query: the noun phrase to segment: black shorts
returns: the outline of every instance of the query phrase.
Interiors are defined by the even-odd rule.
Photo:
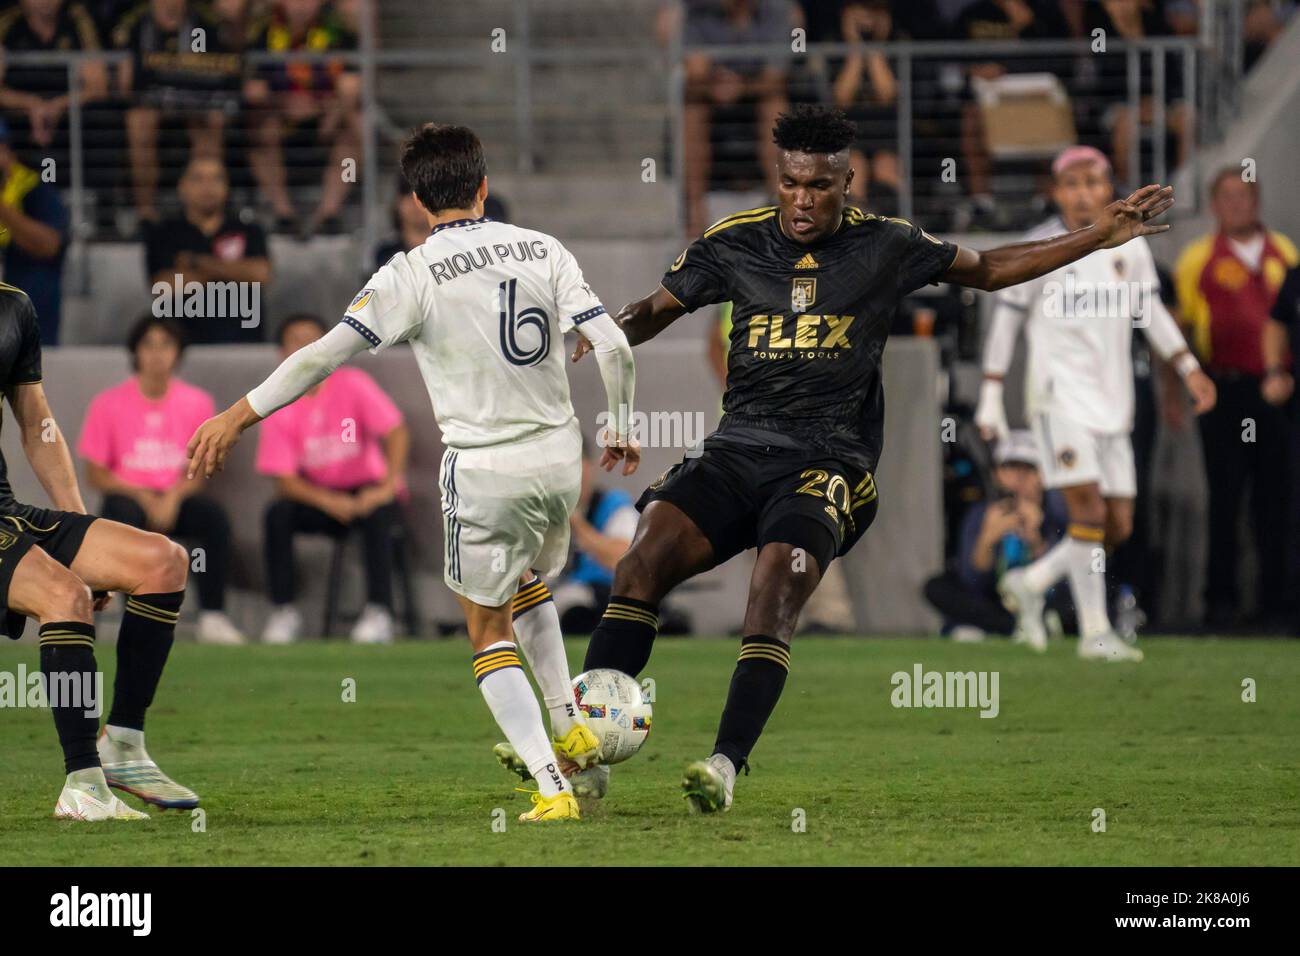
[[[685,513],[711,543],[717,565],[745,550],[774,542],[793,544],[815,557],[823,574],[833,559],[848,552],[873,521],[877,511],[877,493],[873,475],[835,458],[769,446],[706,441],[702,453],[669,469],[646,490],[636,504],[639,511],[655,500],[668,501]]]
[[[87,531],[98,516],[45,509],[17,504],[0,512],[0,597],[8,608],[9,587],[19,561],[33,547],[38,546],[65,567],[69,567],[79,551]],[[0,619],[0,631],[15,640],[22,636],[26,618],[21,614],[8,610]]]

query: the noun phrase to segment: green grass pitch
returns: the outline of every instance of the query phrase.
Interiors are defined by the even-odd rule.
[[[660,640],[647,674],[656,681],[655,728],[641,754],[614,769],[611,793],[576,822],[533,828],[514,822],[528,801],[490,757],[497,732],[470,675],[469,652],[462,640],[379,648],[312,642],[290,647],[211,648],[178,643],[148,723],[150,751],[165,770],[202,794],[206,828],[198,833],[189,813],[156,811],[146,823],[78,825],[50,818],[63,774],[48,711],[1,708],[4,771],[0,797],[0,865],[715,864],[923,864],[1247,865],[1300,863],[1300,746],[1300,655],[1294,642],[1150,639],[1141,666],[1077,662],[1072,643],[1055,644],[1042,659],[1005,643],[959,646],[936,640],[796,639],[787,691],[737,788],[734,811],[714,817],[689,817],[677,788],[684,763],[708,754],[737,649],[736,640]],[[927,670],[999,672],[1000,714],[983,720],[975,710],[895,709],[890,675],[918,663]],[[34,642],[0,646],[0,672],[37,666]],[[99,655],[110,684],[114,650],[105,645]],[[1257,702],[1242,702],[1244,678],[1256,681]],[[356,681],[356,702],[341,700],[346,678]],[[570,641],[575,673],[586,642]],[[1105,832],[1094,832],[1094,807],[1105,811]]]

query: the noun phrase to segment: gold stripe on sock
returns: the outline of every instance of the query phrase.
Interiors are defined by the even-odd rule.
[[[474,673],[478,676],[487,671],[502,666],[518,665],[520,660],[516,652],[512,650],[504,650],[498,653],[489,654],[474,660],[472,665]]]
[[[160,623],[171,624],[177,624],[180,616],[179,611],[170,611],[152,606],[138,601],[133,598],[128,598],[126,608],[128,612]]]
[[[1077,523],[1068,524],[1067,533],[1069,537],[1081,540],[1100,543],[1104,540],[1104,529],[1101,527]]]
[[[639,608],[623,605],[610,604],[604,613],[604,617],[620,620],[628,620],[649,625],[657,629],[659,623],[657,615]]]
[[[476,661],[473,669],[475,678],[481,681],[483,677],[498,670],[513,667],[522,667],[522,663],[516,653],[508,653],[504,655],[493,655]]]

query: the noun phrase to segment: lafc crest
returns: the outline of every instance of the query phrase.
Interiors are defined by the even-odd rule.
[[[792,280],[791,303],[792,311],[797,314],[808,312],[814,304],[816,297],[816,278],[810,277],[797,277]]]

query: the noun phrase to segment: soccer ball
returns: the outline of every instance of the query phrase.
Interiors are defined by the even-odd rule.
[[[641,687],[633,677],[614,669],[595,669],[577,676],[573,683],[576,706],[599,741],[601,763],[608,765],[621,762],[636,754],[649,734],[652,720],[652,705],[646,700]]]

